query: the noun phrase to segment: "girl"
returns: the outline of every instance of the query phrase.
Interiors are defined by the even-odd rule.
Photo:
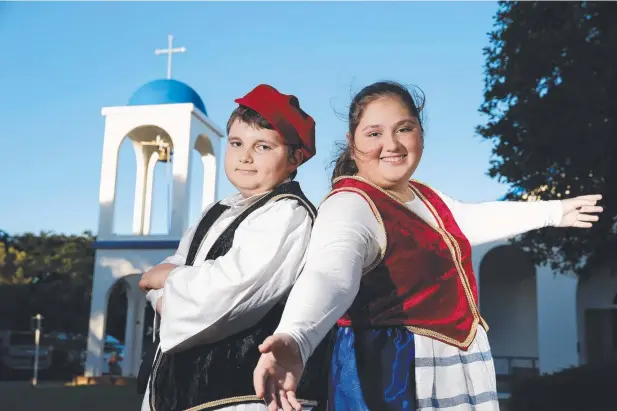
[[[259,346],[262,355],[253,375],[257,396],[264,396],[271,410],[277,410],[277,400],[284,410],[299,409],[294,390],[307,358],[335,323],[329,378],[328,410],[332,411],[401,410],[497,411],[498,406],[494,368],[486,332],[488,328],[479,312],[476,281],[471,262],[471,246],[548,226],[588,228],[597,219],[599,195],[584,196],[561,201],[460,203],[420,182],[410,180],[422,157],[424,134],[421,119],[421,106],[403,86],[392,82],[378,82],[363,89],[353,99],[349,113],[348,146],[337,160],[332,181],[333,189],[320,207],[307,253],[307,263],[289,298],[279,328]]]

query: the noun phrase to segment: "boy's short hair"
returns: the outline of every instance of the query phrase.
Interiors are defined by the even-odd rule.
[[[275,128],[261,115],[256,111],[245,106],[240,105],[231,114],[226,126],[226,131],[228,135],[230,131],[232,124],[237,120],[257,129],[262,129],[275,130]],[[288,152],[288,159],[290,160],[294,158],[294,152],[299,148],[295,145],[287,144]],[[289,177],[293,180],[297,174],[297,169],[291,173]],[[285,141],[285,136],[281,136],[282,137]]]

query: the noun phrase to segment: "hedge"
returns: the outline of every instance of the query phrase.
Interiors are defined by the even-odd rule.
[[[528,378],[513,383],[511,396],[508,402],[509,411],[617,411],[617,360],[595,365],[586,365],[567,369],[553,374]]]

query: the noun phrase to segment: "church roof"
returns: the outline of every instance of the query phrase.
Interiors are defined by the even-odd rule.
[[[128,106],[141,105],[174,104],[175,103],[192,103],[201,111],[207,115],[206,109],[202,99],[191,87],[179,81],[171,79],[159,79],[147,83],[141,86],[130,98],[128,102]]]

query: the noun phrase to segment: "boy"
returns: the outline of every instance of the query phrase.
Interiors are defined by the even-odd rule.
[[[147,382],[142,410],[160,411],[221,409],[241,411],[266,410],[264,402],[254,395],[252,376],[259,357],[258,345],[276,329],[282,312],[282,301],[299,275],[316,211],[294,180],[297,167],[315,155],[315,121],[301,110],[297,97],[282,94],[269,85],[260,85],[242,98],[235,100],[239,105],[232,114],[227,124],[228,144],[225,156],[225,171],[229,180],[240,192],[207,208],[199,222],[185,233],[175,254],[143,275],[140,285],[160,316],[160,342],[153,361],[145,356],[139,378]],[[319,391],[307,376],[306,405],[315,407]]]

